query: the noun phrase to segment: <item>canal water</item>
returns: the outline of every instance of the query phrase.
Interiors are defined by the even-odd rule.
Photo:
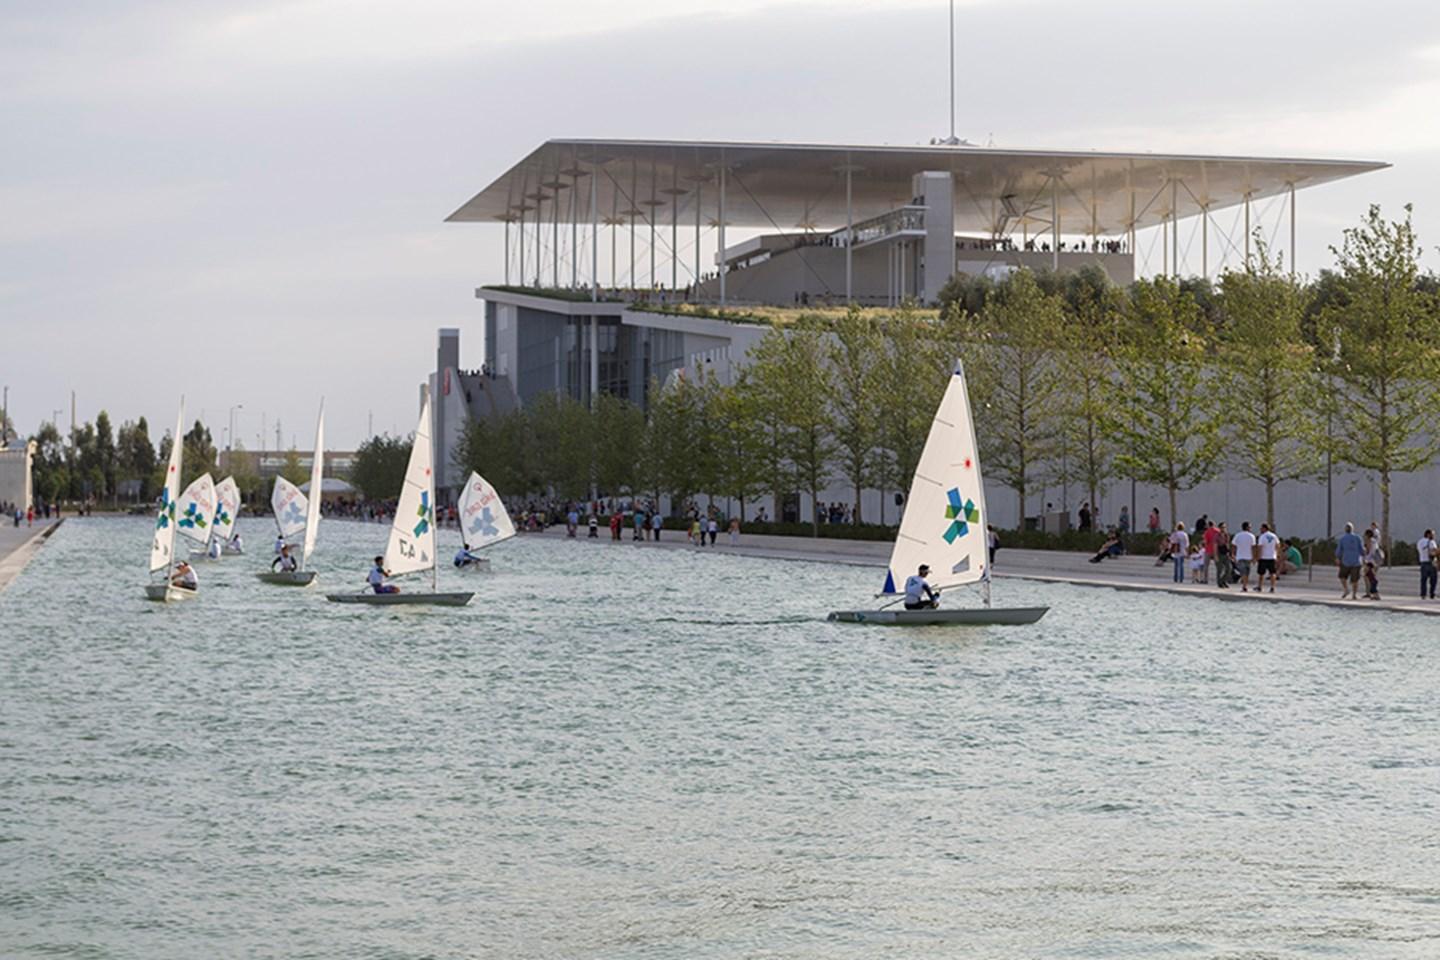
[[[322,593],[264,586],[252,576],[269,562],[267,524],[241,521],[255,555],[202,566],[202,597],[168,608],[143,601],[148,520],[68,520],[0,599],[0,956],[29,958],[292,957],[340,958],[1433,957],[1440,954],[1440,735],[1437,625],[1427,618],[1001,581],[999,600],[1054,608],[1037,627],[900,629],[827,624],[826,610],[865,602],[877,584],[874,570],[529,534],[494,549],[491,573],[440,572],[441,589],[474,589],[470,607],[384,610],[326,603]],[[325,589],[357,589],[386,532],[372,524],[328,522],[316,561]]]

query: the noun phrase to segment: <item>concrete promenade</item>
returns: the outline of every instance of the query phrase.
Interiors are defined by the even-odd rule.
[[[0,591],[4,590],[19,573],[44,541],[60,524],[62,520],[47,520],[28,527],[24,522],[17,528],[9,522],[0,527]]]
[[[1337,571],[1333,566],[1317,566],[1313,572],[1304,569],[1281,578],[1275,594],[1256,592],[1253,573],[1250,593],[1242,593],[1238,585],[1222,590],[1214,584],[1213,569],[1209,584],[1173,584],[1171,563],[1156,567],[1153,556],[1131,556],[1090,564],[1088,553],[1001,548],[997,556],[994,574],[997,579],[1008,577],[1132,591],[1154,591],[1240,602],[1275,602],[1440,615],[1440,601],[1419,599],[1419,572],[1416,566],[1386,568],[1380,572],[1381,601],[1341,600]],[[684,532],[665,530],[659,548],[686,549],[699,553],[729,554],[776,559],[839,563],[884,569],[892,546],[887,542],[741,534],[739,545],[731,547],[726,532],[719,533],[715,547],[698,548],[687,542]],[[620,544],[655,549],[653,540],[635,544],[627,530]],[[564,527],[551,527],[543,536],[549,539],[565,539]],[[601,527],[599,542],[611,546],[608,528]],[[582,526],[577,539],[586,540],[586,531]]]

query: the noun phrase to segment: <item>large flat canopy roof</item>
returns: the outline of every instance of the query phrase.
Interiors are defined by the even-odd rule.
[[[1387,167],[1388,163],[1372,161],[1060,151],[1020,151],[968,146],[866,146],[817,144],[563,139],[544,142],[446,219],[451,222],[534,221],[536,208],[548,223],[558,192],[562,219],[590,220],[591,171],[600,172],[595,187],[599,216],[621,222],[671,221],[670,202],[678,201],[681,224],[694,224],[694,194],[699,187],[702,219],[717,221],[718,169],[726,168],[726,226],[789,232],[796,229],[831,230],[846,224],[845,170],[851,170],[853,217],[857,222],[893,209],[911,199],[911,177],[922,171],[949,170],[954,176],[957,232],[996,233],[1050,221],[1052,190],[1057,196],[1062,231],[1114,235],[1159,224],[1174,210],[1181,217],[1256,200]]]

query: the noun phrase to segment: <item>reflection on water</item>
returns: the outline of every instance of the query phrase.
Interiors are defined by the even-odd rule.
[[[230,558],[202,569],[203,597],[168,609],[142,600],[145,520],[69,520],[0,600],[0,951],[15,957],[865,957],[1435,956],[1440,949],[1440,849],[1433,824],[1440,765],[1434,628],[1422,618],[1002,582],[1004,602],[1052,604],[1037,627],[893,629],[825,623],[829,608],[863,602],[875,588],[875,571],[551,537],[520,539],[495,549],[493,573],[440,572],[441,588],[470,584],[479,594],[467,609],[358,608],[325,603],[321,590],[357,587],[385,532],[378,526],[327,524],[318,557],[323,589],[293,591],[253,581],[269,557]],[[266,543],[265,524],[242,520],[250,543]]]

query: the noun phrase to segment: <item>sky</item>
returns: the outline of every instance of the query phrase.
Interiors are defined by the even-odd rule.
[[[0,6],[0,380],[22,433],[54,417],[68,430],[72,389],[81,422],[105,408],[115,423],[145,415],[156,438],[173,423],[179,395],[223,444],[233,412],[239,442],[274,449],[277,420],[283,447],[308,448],[320,397],[325,397],[328,448],[353,449],[373,430],[405,435],[414,427],[419,383],[433,366],[437,328],[460,327],[463,366],[480,365],[483,316],[473,288],[501,279],[500,227],[442,222],[449,213],[545,139],[575,137],[923,143],[948,131],[946,4],[878,0],[590,0],[457,0],[249,2],[241,0],[8,0]],[[1440,265],[1440,127],[1431,120],[1440,95],[1440,5],[1421,2],[1330,0],[960,0],[957,13],[958,134],[1001,147],[1291,155],[1388,160],[1394,168],[1299,194],[1297,265],[1311,275],[1330,262],[1329,247],[1376,202],[1391,216],[1412,202],[1427,266]]]

